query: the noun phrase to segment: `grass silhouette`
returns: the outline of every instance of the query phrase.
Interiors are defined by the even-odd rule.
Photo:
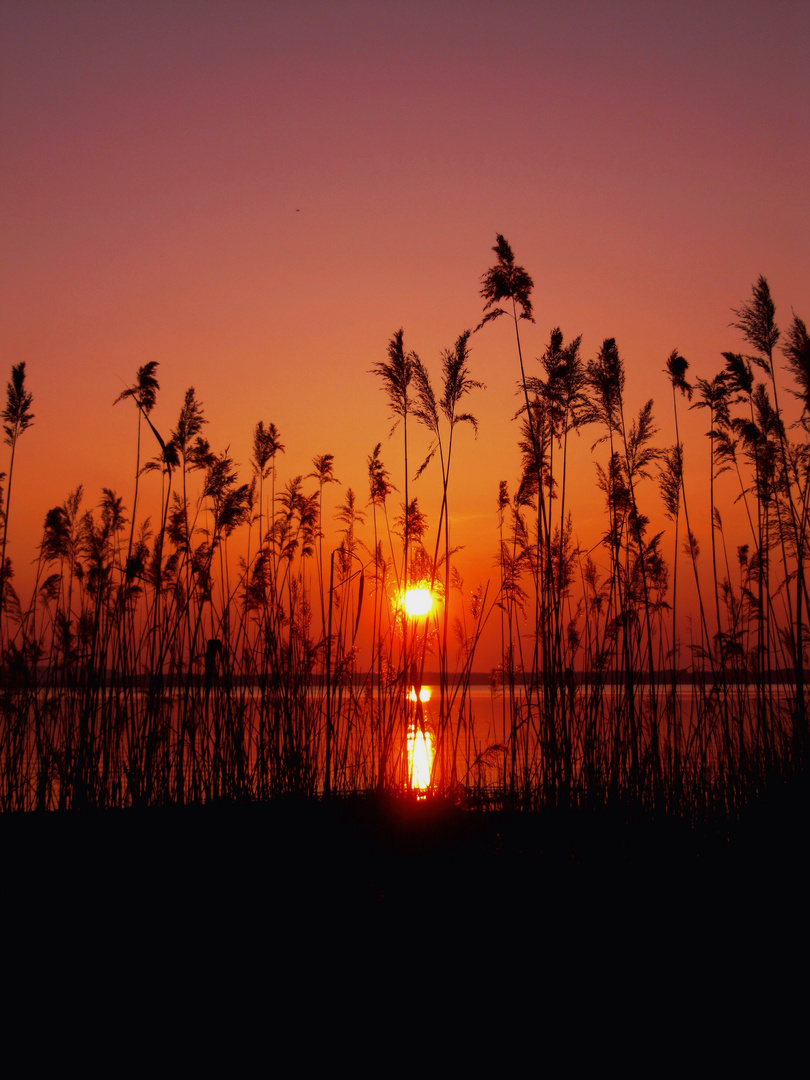
[[[149,418],[160,390],[153,361],[117,399],[135,402],[139,422],[132,512],[112,488],[89,510],[80,487],[46,514],[33,594],[26,606],[16,594],[5,544],[16,442],[33,420],[24,364],[13,368],[3,418],[10,452],[0,568],[0,810],[108,809],[406,792],[411,785],[405,751],[408,727],[426,722],[418,695],[430,653],[438,662],[440,689],[432,793],[467,805],[557,812],[616,806],[670,821],[739,820],[764,793],[803,776],[807,743],[806,664],[808,598],[805,577],[810,466],[810,353],[805,325],[796,315],[782,345],[801,415],[789,430],[778,405],[775,357],[781,339],[767,282],[761,277],[734,316],[751,355],[725,353],[725,367],[710,380],[687,381],[688,362],[674,349],[662,372],[672,385],[676,445],[659,447],[651,400],[632,419],[626,415],[624,362],[611,337],[585,363],[580,342],[553,329],[536,377],[525,371],[518,323],[533,319],[531,278],[498,235],[495,264],[482,278],[483,328],[503,314],[514,320],[520,372],[522,472],[513,498],[504,480],[497,495],[497,589],[475,591],[467,604],[450,598],[462,589],[451,542],[450,479],[458,423],[476,424],[463,399],[485,387],[472,376],[467,331],[443,354],[438,397],[428,369],[397,331],[374,369],[401,432],[405,483],[400,514],[388,515],[393,488],[378,444],[368,458],[369,500],[348,489],[336,513],[340,543],[326,555],[323,489],[335,481],[332,454],[316,455],[313,474],[276,482],[282,437],[274,424],[254,426],[251,482],[243,484],[228,452],[214,453],[204,436],[205,411],[190,387],[175,430],[164,440]],[[708,414],[712,589],[705,603],[697,565],[700,543],[689,521],[683,449],[678,432],[678,394]],[[595,541],[609,560],[606,576],[574,541],[568,454],[569,433],[587,429],[606,456],[597,463],[597,487],[605,506],[605,530]],[[480,743],[469,689],[481,635],[489,620],[500,620],[501,660],[492,682],[501,698],[501,736]],[[427,427],[432,445],[416,476],[435,458],[441,470],[442,493],[432,551],[425,546],[426,519],[410,489],[409,420]],[[736,545],[738,582],[733,577],[713,479],[731,468],[737,475],[751,533]],[[699,641],[682,643],[676,616],[681,513],[701,611]],[[405,617],[400,598],[410,584],[426,585],[446,602],[421,624]],[[645,499],[656,484],[674,529],[671,586],[662,533],[652,534]],[[158,525],[139,511],[139,478],[147,470],[162,476]],[[141,420],[158,443],[158,455],[142,465]],[[361,669],[357,637],[368,626],[371,660]]]

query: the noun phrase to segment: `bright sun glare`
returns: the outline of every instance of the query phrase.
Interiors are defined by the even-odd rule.
[[[432,605],[432,597],[429,589],[423,587],[411,588],[405,593],[404,600],[404,605],[406,613],[410,618],[416,618],[424,616],[428,614]]]

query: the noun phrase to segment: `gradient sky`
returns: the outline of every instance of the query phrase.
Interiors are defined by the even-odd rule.
[[[805,0],[713,2],[348,2],[0,0],[0,335],[6,382],[13,364],[25,359],[37,420],[19,443],[9,535],[19,585],[35,552],[45,512],[83,482],[89,507],[111,486],[131,505],[136,415],[129,402],[111,406],[142,364],[158,360],[161,389],[152,419],[167,436],[190,384],[205,404],[211,447],[230,450],[248,480],[251,431],[259,419],[277,424],[287,448],[279,478],[310,472],[313,455],[333,452],[337,477],[367,498],[366,458],[378,441],[395,483],[403,487],[399,440],[390,440],[386,399],[370,371],[397,328],[437,375],[441,351],[481,319],[480,281],[499,231],[535,280],[535,326],[524,325],[527,358],[539,356],[556,324],[567,338],[582,334],[585,360],[613,335],[627,366],[629,411],[653,396],[663,444],[674,441],[665,359],[675,346],[690,360],[693,375],[713,376],[722,350],[742,347],[731,317],[760,272],[769,280],[783,326],[794,310],[809,319],[810,7]],[[489,387],[467,401],[480,420],[480,437],[461,429],[450,501],[455,541],[467,545],[458,563],[470,585],[493,574],[498,480],[516,481],[516,361],[511,327],[502,319],[473,336],[470,372]],[[575,451],[573,519],[583,545],[596,544],[603,522],[587,431]],[[687,470],[706,483],[703,417],[694,412],[685,422]],[[428,471],[413,489],[432,520],[440,505],[438,470]]]

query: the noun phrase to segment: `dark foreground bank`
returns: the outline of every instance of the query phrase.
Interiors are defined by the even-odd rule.
[[[170,1034],[182,1063],[191,1049],[207,1060],[213,1040],[225,1036],[229,1055],[245,1047],[275,1065],[280,1047],[292,1040],[300,1059],[319,1047],[353,1057],[377,1031],[388,1031],[387,1055],[398,1058],[404,1020],[425,1013],[478,1058],[478,1039],[528,1040],[624,1057],[630,1042],[664,1026],[669,1054],[712,1033],[726,1045],[725,1015],[760,1020],[762,1003],[775,1003],[781,1021],[795,1022],[794,972],[804,973],[806,945],[805,889],[807,800],[803,790],[777,790],[739,822],[648,822],[623,811],[519,813],[474,811],[436,801],[384,799],[0,816],[0,906],[5,932],[4,973],[19,1019],[7,1019],[6,1029],[32,1051],[26,1025],[35,1014],[42,1046],[55,1045],[58,1058],[95,1053],[101,1037],[127,1058]],[[515,1068],[511,1052],[498,1051],[509,1076]],[[334,1040],[324,1040],[324,1025],[338,1018]],[[221,1075],[240,1075],[231,1062]]]
[[[0,815],[3,903],[102,916],[106,912],[144,917],[164,908],[233,913],[245,907],[296,913],[334,907],[383,909],[400,904],[434,908],[442,903],[487,905],[493,910],[538,902],[553,895],[606,903],[642,885],[658,884],[656,903],[669,906],[691,894],[741,889],[767,879],[776,888],[789,888],[794,878],[802,878],[807,860],[806,827],[810,817],[805,785],[778,788],[733,823],[719,819],[690,824],[671,820],[650,821],[624,810],[517,812],[472,811],[438,800],[363,798],[332,802],[280,801],[263,805],[216,805],[138,810]]]
[[[276,1039],[293,1023],[343,1010],[362,1018],[357,1002],[396,1017],[387,1002],[396,989],[406,1002],[456,1003],[472,1036],[477,1026],[470,1016],[490,1015],[493,1005],[510,1017],[517,999],[551,1030],[562,1016],[630,1016],[628,998],[661,1019],[663,1000],[676,1001],[685,1025],[714,1026],[718,995],[745,1005],[788,992],[790,971],[803,969],[807,952],[805,902],[807,797],[804,788],[776,790],[739,822],[651,822],[617,811],[521,813],[473,811],[437,801],[374,799],[31,815],[0,815],[0,912],[5,930],[6,978],[23,1013],[35,1002],[71,1016],[113,1015],[126,1029],[134,1009],[145,1033],[184,1015],[219,1031],[221,1009],[256,1017]]]

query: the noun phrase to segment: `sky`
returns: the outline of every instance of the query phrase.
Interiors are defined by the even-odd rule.
[[[275,423],[286,447],[278,479],[310,473],[315,454],[332,453],[342,487],[324,501],[327,519],[350,485],[366,501],[366,460],[378,441],[395,485],[405,487],[400,445],[373,367],[398,329],[438,379],[441,352],[481,319],[480,281],[500,232],[534,280],[535,323],[521,328],[530,373],[556,325],[568,339],[581,334],[583,359],[592,358],[605,337],[615,337],[626,365],[628,412],[653,397],[662,445],[674,442],[665,359],[675,347],[689,360],[692,374],[712,378],[723,350],[743,347],[730,321],[760,273],[768,278],[783,326],[794,311],[810,318],[807,183],[810,170],[810,8],[804,0],[709,2],[448,2],[196,0],[0,2],[0,332],[6,384],[13,365],[25,360],[36,420],[17,446],[8,548],[22,592],[47,511],[81,482],[88,508],[111,486],[131,505],[137,421],[131,403],[112,404],[143,364],[157,360],[161,388],[152,420],[167,435],[192,384],[205,407],[212,449],[229,449],[247,482],[252,430],[258,420]],[[460,429],[450,493],[453,542],[465,546],[456,561],[470,586],[494,576],[498,481],[518,482],[516,363],[513,329],[502,319],[473,334],[469,373],[487,385],[465,402],[480,430]],[[587,432],[574,447],[571,476],[574,525],[584,548],[597,543],[605,521]],[[682,418],[687,467],[706,490],[705,418],[694,411]],[[431,466],[411,489],[433,522],[441,506],[438,470]]]

